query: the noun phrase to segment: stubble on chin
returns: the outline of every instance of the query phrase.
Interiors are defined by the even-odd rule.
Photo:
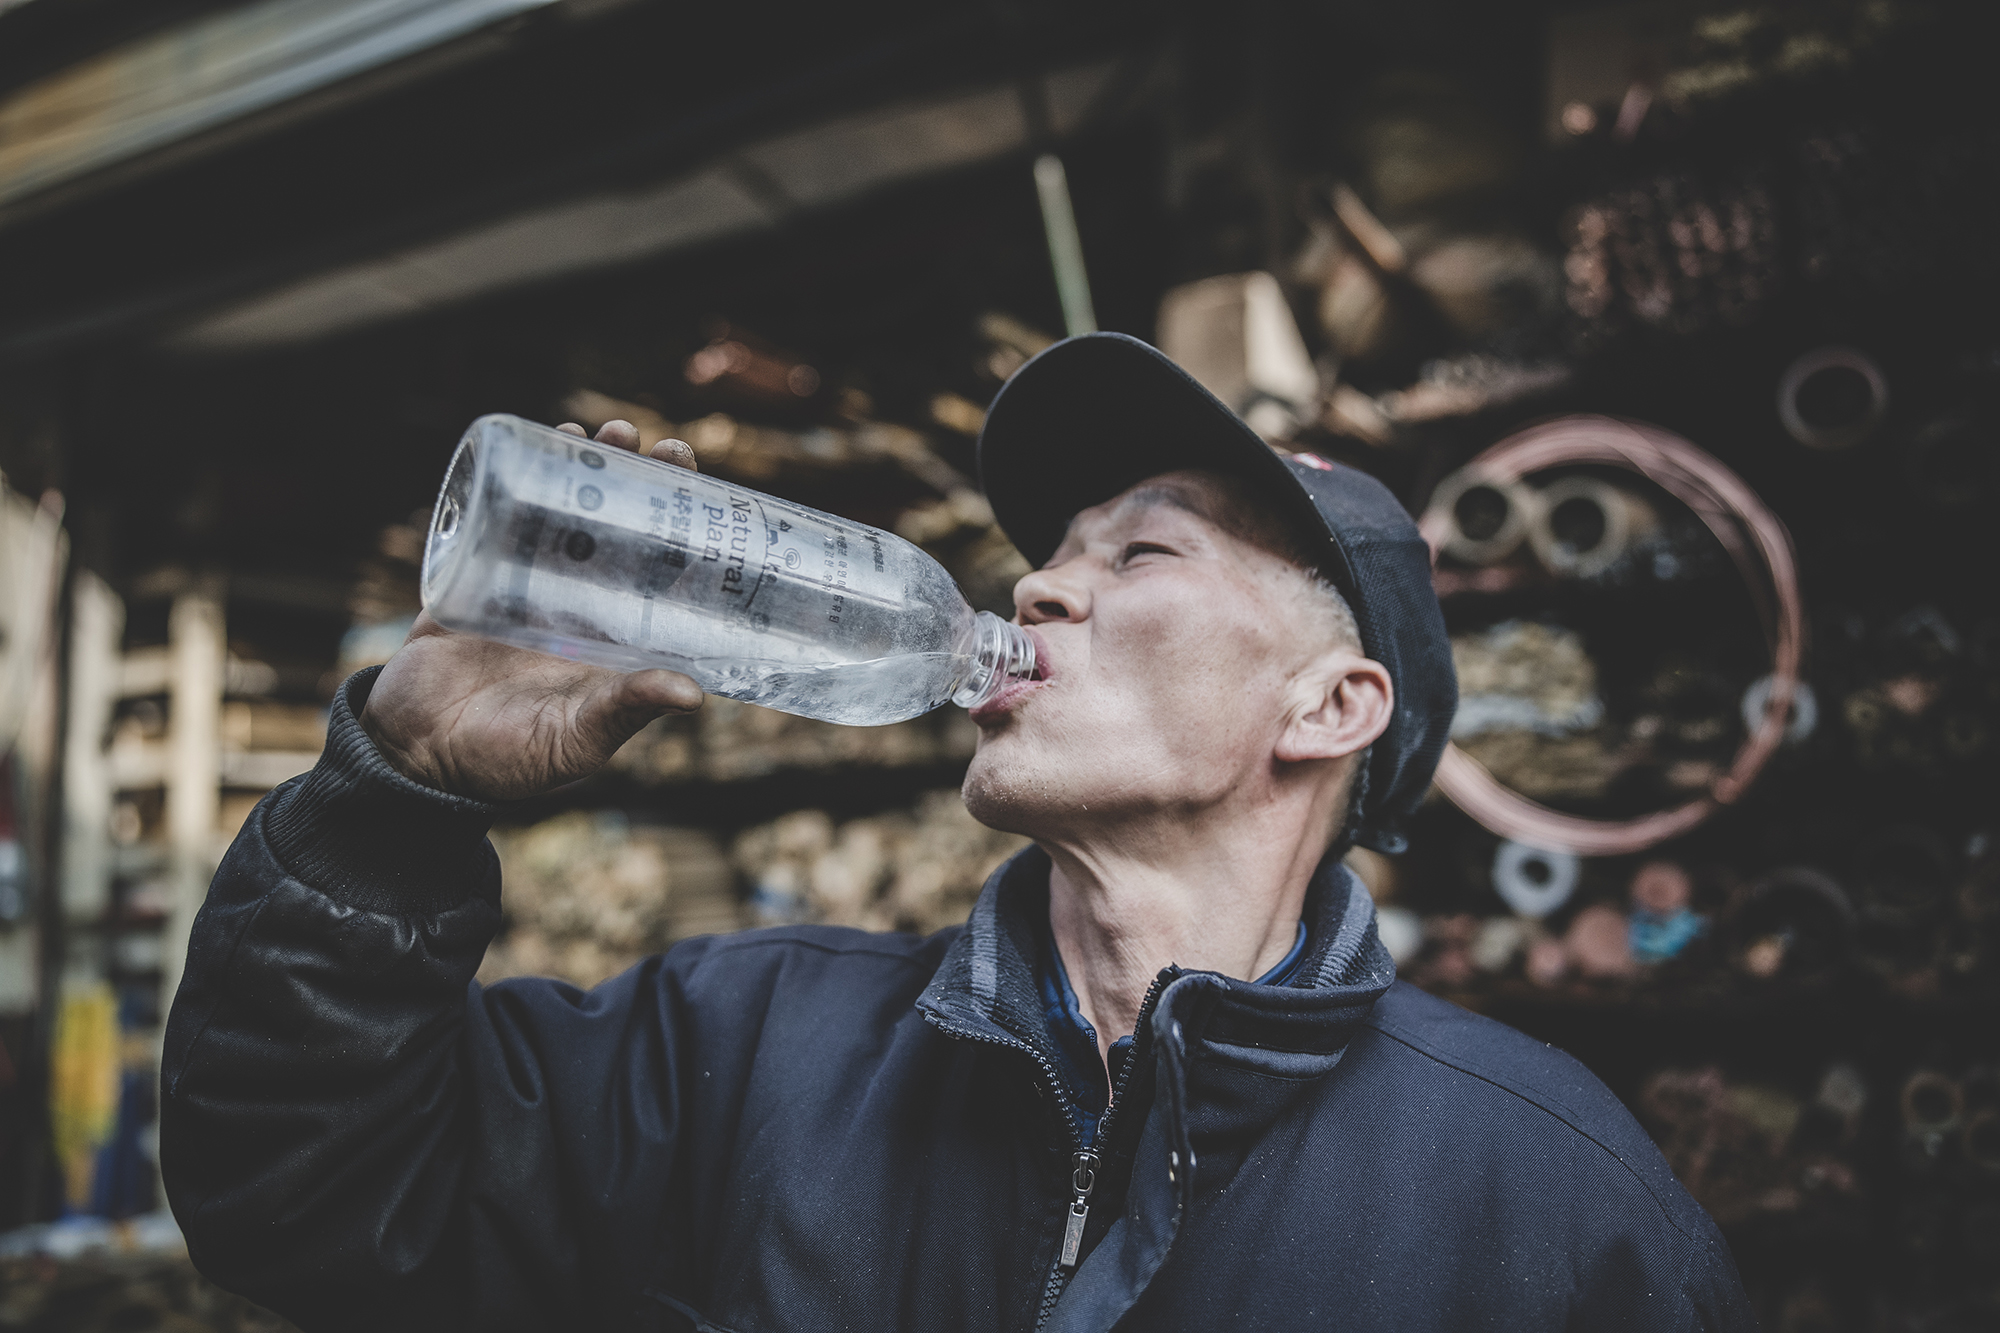
[[[1039,765],[1022,762],[1026,757],[1005,753],[1008,748],[984,741],[967,770],[960,792],[967,809],[980,823],[997,830],[1035,837],[1064,799],[1057,784]]]

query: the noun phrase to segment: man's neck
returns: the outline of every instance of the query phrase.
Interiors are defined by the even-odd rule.
[[[1308,885],[1330,839],[1306,834],[1312,812],[1265,807],[1261,812],[1141,821],[1154,826],[1093,830],[1095,837],[1041,841],[1051,858],[1050,924],[1081,1011],[1097,1031],[1101,1057],[1115,1040],[1134,1031],[1144,996],[1160,969],[1171,964],[1248,980],[1282,962],[1294,943]]]

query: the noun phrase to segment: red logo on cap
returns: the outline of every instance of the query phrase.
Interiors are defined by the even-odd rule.
[[[1333,465],[1316,454],[1307,452],[1293,453],[1292,458],[1296,461],[1318,470],[1330,472],[1334,470]]]

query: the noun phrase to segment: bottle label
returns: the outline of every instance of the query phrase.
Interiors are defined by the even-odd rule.
[[[833,641],[842,660],[857,661],[900,653],[912,628],[904,580],[879,531],[727,483],[519,422],[501,419],[485,439],[475,512],[457,539],[476,544],[433,600],[439,621],[574,658],[628,666],[674,665],[721,693],[739,693],[718,682],[825,664]]]

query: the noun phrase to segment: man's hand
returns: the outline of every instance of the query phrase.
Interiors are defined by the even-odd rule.
[[[584,777],[602,767],[619,747],[649,721],[668,712],[690,712],[702,705],[703,693],[689,676],[659,669],[628,673],[579,663],[449,631],[423,613],[377,680],[359,720],[385,759],[413,780],[441,790],[485,801],[519,800]],[[630,422],[611,421],[596,433],[598,443],[638,452],[641,438]],[[694,468],[693,450],[680,440],[662,440],[648,452],[659,461]],[[582,427],[567,423],[558,429],[583,436]]]

